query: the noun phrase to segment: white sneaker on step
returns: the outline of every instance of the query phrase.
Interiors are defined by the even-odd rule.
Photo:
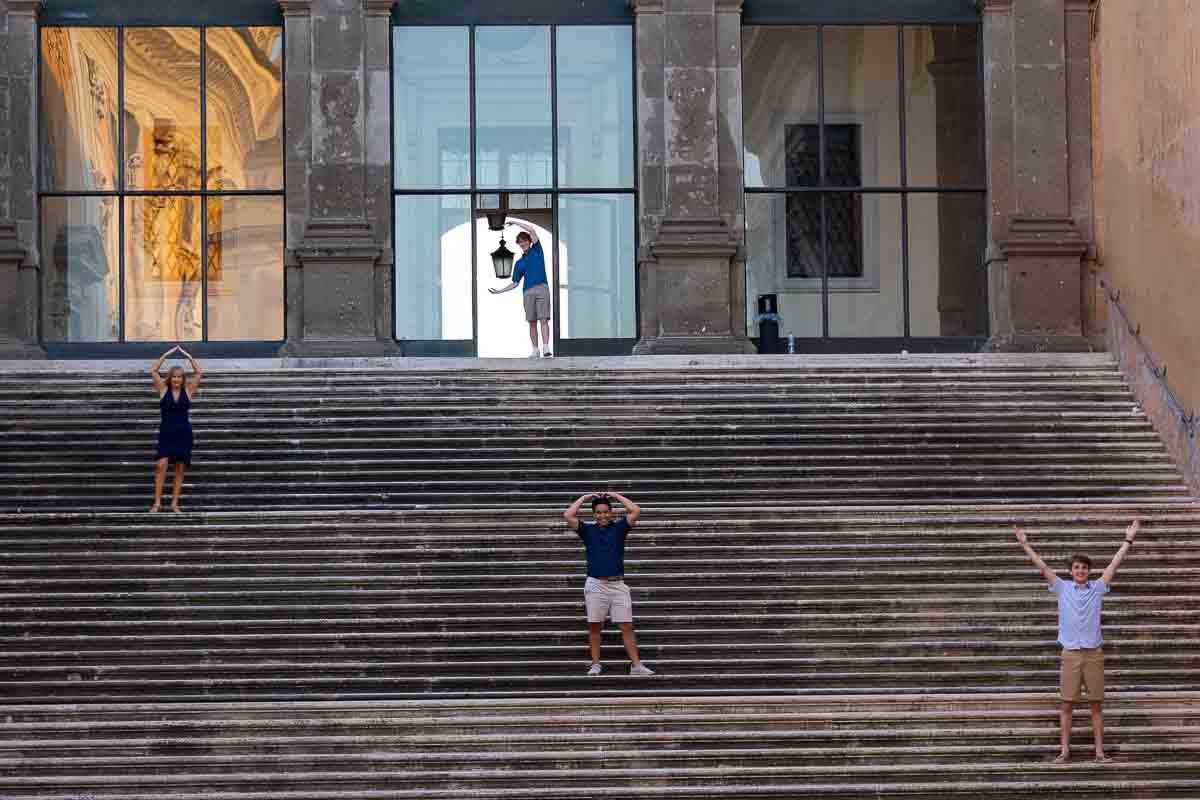
[[[600,663],[596,662],[597,663],[592,663],[588,671],[587,670],[587,675],[593,677],[601,675],[602,671],[602,667]]]
[[[639,663],[630,667],[629,674],[632,676],[646,677],[647,676],[652,676],[656,673],[642,663]]]
[[[540,358],[541,354],[538,349],[534,349],[529,356],[529,358],[534,359]]]

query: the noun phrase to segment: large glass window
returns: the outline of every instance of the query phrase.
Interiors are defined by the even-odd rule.
[[[810,338],[962,337],[984,335],[987,325],[983,288],[984,206],[983,129],[978,25],[748,26],[743,28],[743,64],[748,308],[754,309],[757,294],[778,294],[783,333]]]
[[[207,27],[43,28],[41,32],[42,181],[40,197],[45,289],[44,340],[51,342],[280,340],[283,332],[283,36],[279,26]]]
[[[396,331],[411,353],[476,352],[482,355],[528,354],[519,291],[492,297],[486,289],[504,285],[494,277],[490,254],[499,247],[502,232],[489,229],[486,214],[500,210],[535,229],[542,244],[552,290],[554,326],[558,340],[635,338],[634,287],[633,29],[628,25],[480,26],[395,27],[393,34],[395,191]],[[514,228],[504,231],[505,246],[517,253]]]

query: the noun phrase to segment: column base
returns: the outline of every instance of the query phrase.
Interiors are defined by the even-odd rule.
[[[718,354],[753,354],[758,351],[749,339],[733,336],[662,336],[640,340],[633,349],[633,355],[695,355]]]
[[[311,339],[302,339],[284,343],[279,352],[280,357],[291,358],[329,358],[352,357],[399,357],[402,353],[398,342],[373,339],[335,339],[331,340]]]
[[[1105,350],[1104,346],[1089,338],[1081,335],[1048,335],[1026,334],[993,335],[981,349],[985,352],[1031,353],[1041,352],[1052,353],[1100,352]]]
[[[17,341],[0,340],[0,360],[44,360],[48,358],[46,351],[39,346]]]

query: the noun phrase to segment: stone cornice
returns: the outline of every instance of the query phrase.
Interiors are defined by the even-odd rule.
[[[976,5],[982,14],[1006,14],[1012,12],[1013,4],[1014,0],[976,0]]]
[[[664,11],[664,0],[629,0],[629,4],[635,15],[646,14],[662,14]]]
[[[37,15],[44,4],[44,0],[7,0],[7,7],[10,15]]]
[[[390,16],[393,8],[395,4],[395,0],[362,0],[362,7],[365,15],[369,17],[384,16]]]
[[[290,17],[311,16],[311,0],[277,0],[279,6],[281,11],[285,17]]]
[[[717,14],[732,13],[740,15],[743,11],[744,4],[744,0],[716,0],[715,9]]]

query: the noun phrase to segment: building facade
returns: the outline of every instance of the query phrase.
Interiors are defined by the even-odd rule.
[[[1091,87],[1094,8],[1085,0],[516,0],[507,7],[468,0],[254,0],[136,4],[98,0],[0,0],[4,58],[0,68],[0,358],[143,355],[179,340],[206,354],[363,355],[518,355],[527,350],[517,292],[493,298],[493,254],[504,236],[486,218],[497,211],[536,226],[550,266],[556,351],[561,354],[753,352],[760,296],[777,298],[780,335],[793,335],[801,351],[1083,349],[1101,342],[1106,315],[1095,246]]]

